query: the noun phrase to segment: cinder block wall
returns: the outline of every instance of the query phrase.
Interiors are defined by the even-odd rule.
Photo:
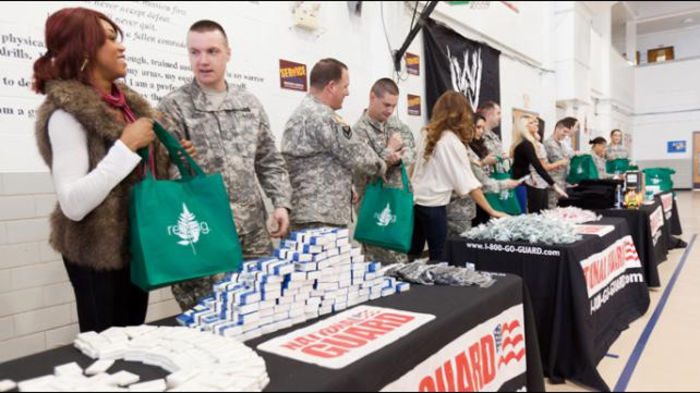
[[[0,173],[0,362],[6,361],[71,343],[78,332],[77,317],[74,294],[60,256],[48,245],[49,229],[48,218],[54,207],[56,199],[49,173]],[[151,292],[147,322],[179,314],[179,309],[168,287]]]

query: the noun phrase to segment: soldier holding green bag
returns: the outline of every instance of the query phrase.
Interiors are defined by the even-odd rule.
[[[160,101],[159,108],[173,119],[174,123],[169,131],[192,140],[199,152],[199,163],[206,173],[221,173],[228,193],[236,227],[245,260],[272,254],[271,237],[281,237],[287,232],[289,225],[288,211],[291,207],[291,189],[283,158],[277,149],[266,112],[259,100],[250,92],[226,82],[225,75],[231,52],[225,31],[217,22],[202,19],[192,25],[187,34],[187,42],[190,64],[194,74],[194,80],[169,94]],[[211,293],[212,284],[223,275],[219,275],[180,283],[173,285],[173,294],[183,310],[193,307],[198,299]],[[274,209],[272,215],[274,230],[270,233],[266,227],[267,212],[260,191],[261,187],[271,200]]]
[[[415,143],[411,130],[395,116],[393,116],[399,95],[398,85],[392,80],[388,78],[381,78],[375,82],[370,90],[370,98],[368,107],[353,127],[353,130],[362,141],[374,150],[378,157],[385,159],[388,168],[385,176],[387,187],[403,188],[401,164],[410,169],[415,160]],[[363,243],[364,253],[369,260],[390,263],[407,262],[407,254],[385,248]],[[374,178],[363,173],[356,173],[353,180],[355,188],[361,200],[367,186]]]

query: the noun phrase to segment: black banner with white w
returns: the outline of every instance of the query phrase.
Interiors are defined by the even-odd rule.
[[[432,107],[440,96],[446,91],[459,91],[467,97],[471,104],[474,111],[486,101],[500,102],[499,60],[500,52],[486,45],[467,39],[454,31],[432,20],[428,20],[423,30],[426,79],[426,101],[429,118],[432,114]]]

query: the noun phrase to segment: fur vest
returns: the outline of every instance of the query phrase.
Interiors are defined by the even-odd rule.
[[[123,269],[130,262],[129,241],[129,203],[131,187],[140,179],[139,173],[140,165],[112,190],[104,201],[80,221],[72,221],[63,214],[58,203],[50,217],[51,233],[49,241],[52,247],[73,263],[99,271]],[[86,129],[89,160],[89,171],[93,170],[105,156],[112,145],[119,139],[126,124],[121,118],[121,112],[105,103],[93,88],[76,81],[62,81],[56,80],[47,84],[45,100],[38,110],[35,133],[40,154],[48,166],[52,167],[52,150],[48,134],[48,121],[55,110],[61,109],[72,115]],[[129,106],[137,117],[155,117],[155,112],[144,98],[124,85],[120,85]],[[169,159],[167,152],[160,143],[156,143],[156,170],[157,178],[168,178]]]

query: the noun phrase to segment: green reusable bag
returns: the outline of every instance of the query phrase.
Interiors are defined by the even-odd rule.
[[[593,157],[589,154],[573,156],[570,162],[570,171],[566,181],[570,184],[578,184],[582,180],[593,179],[597,179],[599,178],[597,169]]]
[[[206,175],[175,139],[156,122],[153,128],[158,138],[168,150],[171,159],[180,170],[181,180],[156,180],[148,169],[143,180],[131,189],[130,219],[131,281],[145,291],[179,282],[226,272],[237,270],[243,258],[240,243],[235,227],[228,197],[221,174]],[[147,149],[142,149],[138,152],[146,162],[152,165]],[[189,169],[179,157],[178,152],[186,159]]]
[[[413,194],[409,189],[409,184],[405,166],[402,161],[401,165],[403,188],[384,187],[383,179],[379,178],[368,186],[363,197],[354,234],[354,239],[362,243],[377,246],[383,248],[406,253],[410,250],[414,224]]]
[[[514,189],[510,190],[504,190],[500,192],[492,193],[484,193],[485,197],[494,210],[506,213],[510,215],[518,215],[523,214]],[[503,172],[493,172],[488,176],[496,180],[504,180],[510,178],[510,174]]]
[[[663,192],[672,191],[674,184],[672,179],[672,175],[675,174],[675,170],[668,168],[647,168],[643,170],[645,177],[645,184],[647,188],[652,187],[658,187],[658,192]]]
[[[606,161],[606,172],[609,174],[622,174],[629,170],[630,165],[628,164],[630,163],[629,159],[623,158],[611,160]]]

